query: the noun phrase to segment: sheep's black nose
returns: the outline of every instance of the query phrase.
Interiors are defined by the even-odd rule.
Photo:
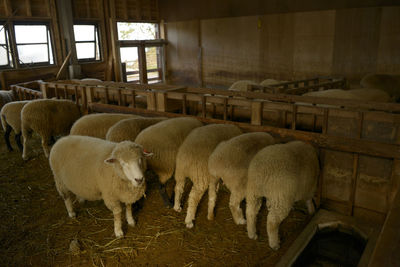
[[[138,184],[142,183],[144,179],[142,178],[135,178],[135,180]]]

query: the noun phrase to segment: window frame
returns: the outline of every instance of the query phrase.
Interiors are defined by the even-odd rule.
[[[0,28],[4,29],[5,43],[6,48],[4,48],[6,51],[8,64],[6,65],[0,65],[0,69],[10,69],[14,68],[15,64],[14,63],[12,47],[10,37],[10,33],[8,27],[8,23],[3,21],[1,21],[0,24]],[[0,44],[0,46],[3,46],[3,44]]]
[[[136,82],[147,84],[151,81],[155,81],[164,82],[165,80],[165,58],[163,54],[165,50],[165,46],[167,43],[165,40],[160,38],[160,22],[150,21],[146,22],[142,21],[116,21],[116,27],[118,31],[118,23],[151,23],[156,25],[156,39],[144,40],[118,40],[118,33],[116,36],[119,48],[126,47],[137,47],[138,51],[139,69],[138,71],[127,72],[125,68],[122,72],[124,82],[127,82],[127,76],[133,74],[139,73],[139,80],[131,81],[129,83],[138,83]],[[160,48],[160,53],[157,57],[157,64],[160,66],[156,69],[148,70],[147,67],[146,51],[144,50],[148,47],[156,47]],[[148,78],[148,72],[155,72],[158,71],[158,78]],[[142,69],[146,69],[144,73],[142,73]],[[120,59],[121,64],[122,66],[121,57]]]
[[[14,42],[13,46],[15,50],[13,54],[15,55],[14,57],[15,65],[19,67],[16,68],[44,67],[43,66],[56,66],[56,60],[54,50],[54,45],[51,27],[50,22],[44,21],[15,21],[9,24],[13,31],[9,33],[13,35],[11,38]],[[41,26],[45,26],[47,31],[46,37],[47,43],[17,43],[17,37],[15,31],[15,26],[34,26],[36,25]],[[23,45],[37,45],[40,44],[47,44],[47,49],[48,61],[37,62],[33,63],[25,63],[21,61],[18,51],[18,46]],[[50,56],[52,56],[52,64]]]
[[[76,48],[76,44],[81,43],[94,43],[95,51],[95,56],[94,58],[90,58],[78,59],[78,54],[77,57],[78,62],[82,63],[101,62],[103,61],[102,44],[101,39],[101,35],[100,26],[98,22],[92,21],[75,21],[72,26],[79,25],[87,25],[94,26],[94,30],[95,40],[93,41],[76,41],[75,38],[75,33],[74,31],[74,36],[75,46]],[[99,54],[99,59],[96,59],[96,53],[97,49]],[[97,42],[96,44],[96,40],[97,38]]]

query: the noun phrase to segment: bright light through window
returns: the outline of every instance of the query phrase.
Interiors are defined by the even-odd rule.
[[[10,65],[9,50],[9,48],[6,36],[6,32],[4,26],[5,25],[0,25],[0,66],[6,66]]]
[[[118,31],[118,39],[121,40],[152,40],[157,39],[157,24],[153,23],[133,23],[119,22],[117,23]]]
[[[15,36],[19,59],[20,64],[33,64],[37,63],[42,64],[52,64],[54,63],[49,30],[47,25],[15,25],[14,29],[15,31]]]
[[[74,35],[76,44],[77,56],[78,60],[83,60],[90,61],[101,60],[100,53],[100,47],[99,43],[98,30],[97,26],[92,24],[93,25],[74,25]]]

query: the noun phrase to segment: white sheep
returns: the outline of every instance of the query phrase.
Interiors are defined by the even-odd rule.
[[[20,138],[21,136],[21,111],[24,106],[30,101],[28,100],[24,101],[18,101],[10,102],[4,105],[1,109],[0,113],[2,126],[5,132],[4,136],[7,147],[9,151],[13,150],[9,140],[9,136],[12,129],[15,134],[15,141],[21,152],[23,149]]]
[[[130,141],[125,141],[120,143],[116,143],[96,138],[84,136],[67,136],[58,140],[51,150],[49,161],[54,177],[56,187],[60,195],[63,199],[70,218],[77,216],[73,209],[72,198],[72,194],[76,195],[79,200],[103,200],[108,209],[112,210],[114,217],[114,229],[116,237],[123,237],[123,232],[121,226],[121,216],[122,210],[120,202],[124,203],[126,207],[126,218],[129,225],[134,226],[135,222],[132,216],[131,205],[144,196],[146,187],[144,174],[146,167],[146,157],[152,155],[144,152],[141,146]]]
[[[274,85],[282,82],[274,79],[266,79],[264,80],[259,84],[262,86],[267,86]]]
[[[251,85],[257,85],[257,83],[253,81],[249,80],[241,80],[234,82],[229,88],[228,90],[239,91],[248,91],[248,86]]]
[[[246,224],[240,205],[241,201],[245,199],[246,195],[247,175],[248,167],[251,160],[258,151],[267,146],[275,143],[274,139],[270,134],[262,132],[256,132],[252,133],[245,133],[220,143],[211,154],[208,160],[208,169],[212,177],[210,184],[213,183],[214,185],[209,187],[216,188],[220,177],[226,186],[231,192],[229,205],[233,219],[236,224]],[[215,198],[210,209],[214,209],[216,198]]]
[[[192,228],[198,204],[206,190],[209,189],[208,220],[213,219],[213,203],[215,203],[216,193],[215,183],[210,183],[212,177],[208,170],[208,159],[215,148],[220,142],[227,140],[243,133],[237,126],[228,124],[211,124],[194,129],[187,137],[180,147],[177,155],[176,164],[175,181],[176,179],[174,209],[179,212],[181,211],[181,199],[184,187],[186,177],[190,178],[193,183],[192,189],[189,195],[187,214],[185,220],[186,228]]]
[[[194,129],[203,125],[201,122],[194,118],[186,117],[169,119],[148,127],[139,133],[139,134],[135,140],[135,142],[143,146],[146,151],[151,151],[154,155],[148,161],[148,167],[158,175],[160,184],[159,190],[165,205],[171,207],[173,205],[166,191],[166,182],[171,178],[174,173],[177,153],[179,148],[189,133]]]
[[[304,93],[303,96],[321,97],[339,99],[346,99],[358,101],[365,101],[386,102],[390,102],[390,96],[385,92],[381,90],[364,88],[359,89],[346,90],[340,89],[331,89],[320,91],[316,91]]]
[[[167,118],[128,118],[130,119],[125,119],[118,122],[111,127],[109,129],[106,135],[106,140],[115,142],[119,142],[127,140],[134,141],[139,133],[144,129],[148,127],[166,119]]]
[[[0,90],[0,110],[6,103],[14,101],[17,99],[15,91],[11,90]]]
[[[21,128],[23,139],[23,152],[22,157],[25,161],[27,159],[28,147],[27,145],[33,131],[41,136],[43,149],[46,157],[48,157],[50,149],[49,146],[57,135],[68,135],[70,129],[72,125],[80,116],[80,111],[78,106],[73,102],[69,100],[49,99],[40,99],[27,103],[21,111]]]
[[[130,114],[105,113],[104,113],[100,113],[96,114],[92,114],[86,115],[82,117],[74,123],[69,134],[74,135],[89,136],[104,139],[106,138],[107,131],[115,124],[120,121],[124,119],[133,118],[140,118],[141,116]]]
[[[361,79],[360,83],[362,87],[369,88],[373,88],[385,91],[387,93],[393,98],[393,100],[398,102],[400,99],[400,75],[378,74],[368,74]]]
[[[280,224],[288,215],[295,201],[305,200],[310,214],[314,213],[314,208],[312,200],[316,188],[319,172],[319,163],[317,154],[315,149],[312,145],[299,141],[293,141],[285,144],[277,144],[265,147],[256,154],[250,163],[248,171],[248,179],[246,193],[246,206],[247,228],[249,238],[253,239],[257,239],[256,228],[256,217],[260,207],[262,197],[266,197],[267,201],[268,214],[267,219],[267,230],[269,241],[269,246],[276,251],[280,246],[278,233]]]

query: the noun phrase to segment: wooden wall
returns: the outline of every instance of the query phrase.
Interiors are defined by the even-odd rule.
[[[386,6],[382,7],[353,8],[245,16],[235,16],[220,18],[200,19],[185,21],[166,21],[166,34],[169,44],[167,48],[167,78],[169,82],[219,87],[225,87],[240,79],[251,79],[259,82],[266,78],[288,80],[306,78],[318,75],[340,75],[357,82],[364,75],[371,72],[398,73],[400,69],[400,12],[400,6]],[[165,15],[161,5],[161,16]]]
[[[113,37],[111,32],[116,30],[116,26],[111,24],[117,21],[154,22],[159,22],[158,0],[72,0],[73,20],[83,22],[97,22],[100,28],[100,33],[102,56],[101,62],[81,63],[81,68],[83,77],[93,77],[105,80],[110,80],[114,79],[113,70],[117,61],[113,57],[112,46],[115,41],[115,34]],[[2,84],[2,88],[7,89],[9,85],[27,81],[29,80],[54,78],[67,54],[64,41],[62,29],[59,24],[58,15],[61,11],[57,10],[57,0],[0,0],[0,21],[43,21],[50,22],[51,26],[54,46],[55,65],[46,67],[41,67],[14,69],[4,70],[0,71],[0,79]]]

